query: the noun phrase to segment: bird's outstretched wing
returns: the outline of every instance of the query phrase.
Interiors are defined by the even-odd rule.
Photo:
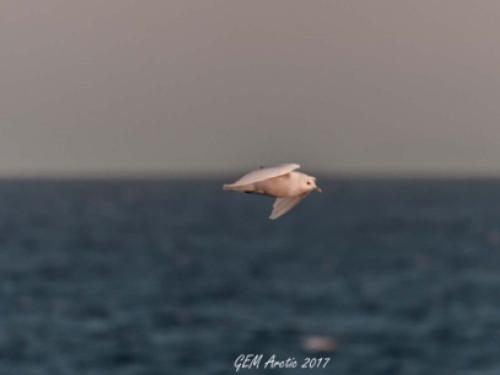
[[[265,168],[258,169],[248,173],[235,182],[227,186],[235,187],[252,184],[258,182],[283,175],[300,168],[300,164],[291,163],[287,163],[289,164],[284,164],[273,167]]]
[[[269,219],[274,220],[285,214],[298,204],[301,200],[307,196],[307,194],[305,194],[294,197],[277,198],[274,203],[272,212]]]

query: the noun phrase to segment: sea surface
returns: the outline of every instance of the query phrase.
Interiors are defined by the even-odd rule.
[[[89,180],[3,180],[0,184],[0,374],[13,375],[104,374],[108,375],[155,374],[236,374],[234,363],[240,354],[264,354],[259,368],[241,369],[237,374],[442,375],[500,375],[500,180],[344,179],[320,180],[324,193],[312,195],[277,222],[267,220],[273,200],[263,197],[223,192],[220,185],[226,179],[93,181]],[[299,368],[305,358],[332,358],[325,369],[263,369],[264,361],[274,353],[277,359],[295,358]],[[310,348],[313,340],[329,344]]]

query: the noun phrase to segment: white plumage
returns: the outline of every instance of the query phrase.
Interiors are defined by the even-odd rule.
[[[267,168],[263,168],[249,172],[233,183],[223,185],[223,189],[226,190],[265,195],[277,198],[273,205],[273,209],[269,218],[273,220],[283,215],[294,207],[313,190],[322,191],[316,184],[316,178],[297,171],[296,170],[300,168],[300,164],[290,163]]]

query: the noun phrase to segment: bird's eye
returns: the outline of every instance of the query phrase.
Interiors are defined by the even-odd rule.
[[[309,181],[307,181],[307,185],[310,185],[312,183]]]

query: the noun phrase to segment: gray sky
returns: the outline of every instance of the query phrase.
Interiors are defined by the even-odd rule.
[[[56,0],[2,0],[0,6],[0,175],[52,174],[220,172],[289,161],[300,162],[310,170],[330,172],[481,173],[500,173],[500,2],[457,0],[442,1],[254,0],[241,1],[179,0],[159,1],[95,0],[76,1]]]

